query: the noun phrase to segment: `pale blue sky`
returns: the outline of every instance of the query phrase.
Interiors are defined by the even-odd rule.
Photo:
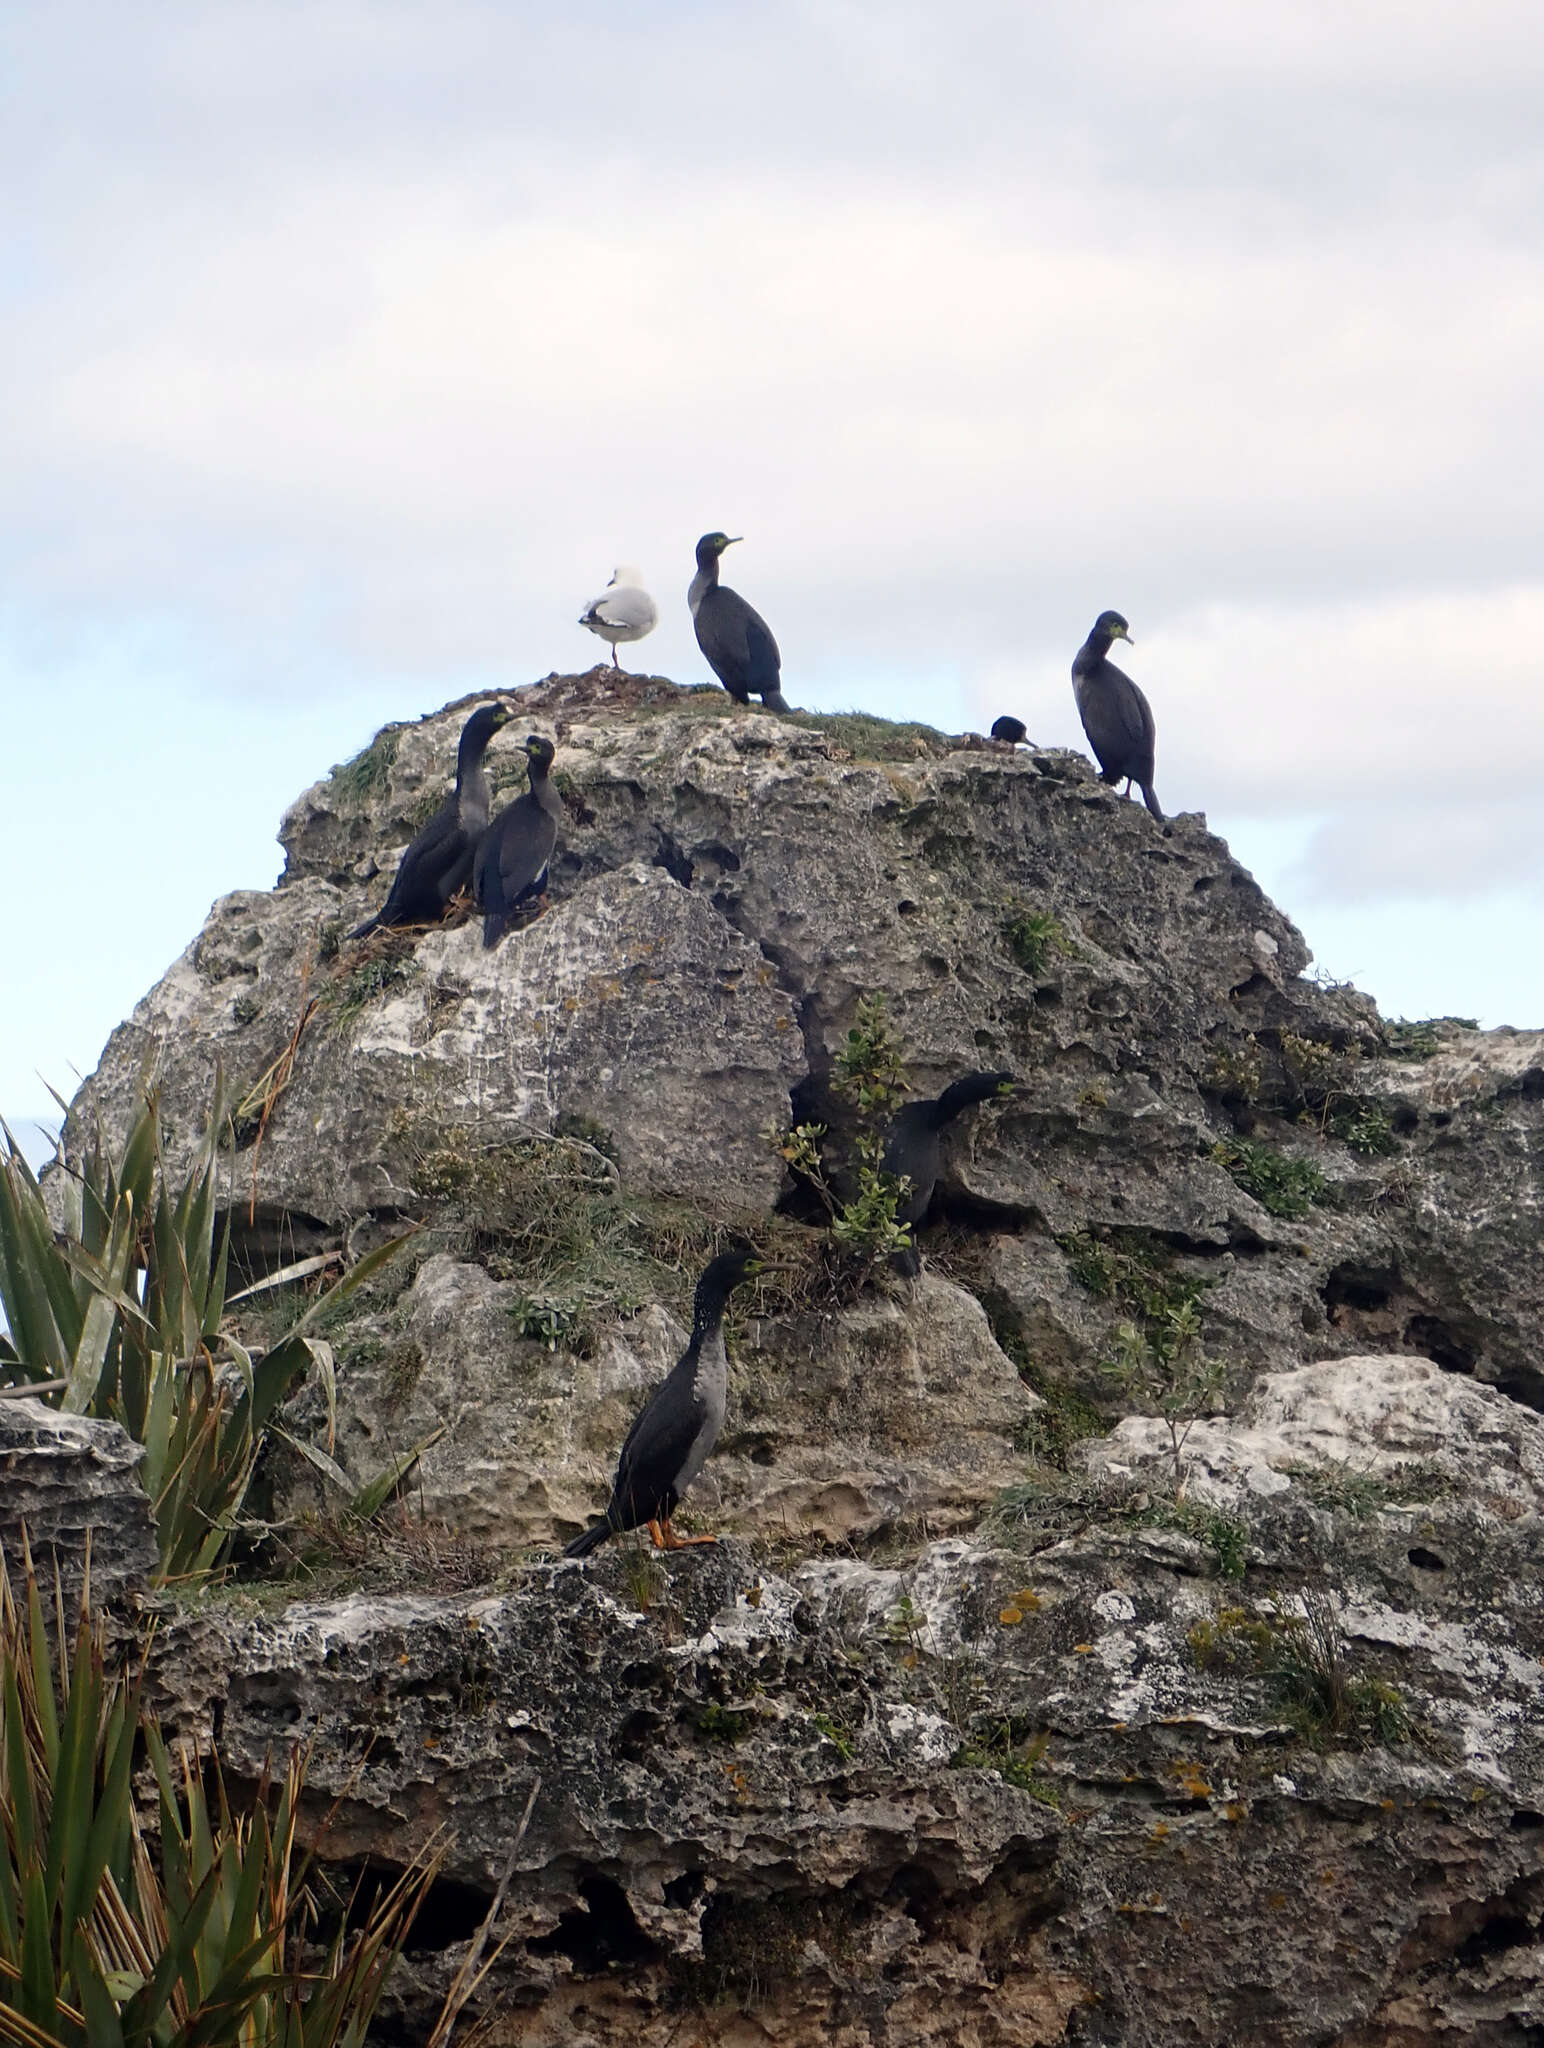
[[[733,8],[387,3],[109,6],[63,2],[0,16],[0,175],[16,202],[0,260],[0,663],[8,891],[0,1112],[25,1120],[93,1063],[107,1032],[191,938],[215,895],[273,881],[283,804],[386,721],[593,658],[573,619],[619,559],[641,562],[663,610],[648,666],[702,681],[682,596],[698,531],[745,532],[733,577],[774,623],[793,700],[975,725],[1013,708],[1043,742],[1078,744],[1066,664],[1098,608],[1122,608],[1159,722],[1159,789],[1168,808],[1202,808],[1303,928],[1321,963],[1400,1011],[1544,1024],[1544,863],[1534,816],[1544,760],[1544,581],[1538,566],[1544,42],[1535,9],[1501,0],[1247,10],[1215,0],[953,7],[818,0]]]

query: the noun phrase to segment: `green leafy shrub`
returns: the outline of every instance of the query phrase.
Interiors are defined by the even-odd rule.
[[[835,1058],[834,1091],[852,1105],[855,1119],[849,1172],[850,1194],[840,1194],[821,1152],[826,1126],[807,1122],[784,1132],[774,1127],[763,1133],[773,1148],[817,1194],[829,1215],[832,1237],[850,1262],[850,1276],[860,1282],[880,1261],[912,1247],[911,1227],[899,1218],[910,1190],[910,1180],[887,1173],[882,1165],[888,1124],[908,1093],[901,1041],[888,1021],[883,995],[858,999],[856,1020]]]
[[[1009,898],[1001,928],[1011,956],[1024,971],[1033,977],[1040,977],[1055,957],[1075,957],[1076,950],[1059,918],[1051,911],[1030,904],[1018,898]]]
[[[1169,1436],[1176,1488],[1183,1483],[1182,1451],[1197,1420],[1213,1411],[1225,1380],[1225,1365],[1205,1351],[1201,1338],[1201,1317],[1195,1301],[1188,1299],[1149,1319],[1143,1328],[1127,1321],[1116,1326],[1113,1353],[1101,1363],[1104,1371],[1118,1384],[1126,1398],[1158,1414]]]
[[[1213,1147],[1212,1156],[1246,1193],[1254,1197],[1269,1213],[1283,1219],[1300,1219],[1308,1214],[1311,1206],[1324,1200],[1329,1190],[1323,1175],[1311,1162],[1292,1158],[1263,1143],[1242,1139],[1222,1141]]]

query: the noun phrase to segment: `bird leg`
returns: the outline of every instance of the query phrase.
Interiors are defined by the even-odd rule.
[[[656,1547],[668,1550],[677,1550],[688,1547],[717,1544],[717,1536],[710,1535],[683,1537],[673,1530],[670,1518],[666,1515],[657,1525],[651,1522],[649,1526],[652,1536],[658,1528],[659,1533],[655,1537]]]

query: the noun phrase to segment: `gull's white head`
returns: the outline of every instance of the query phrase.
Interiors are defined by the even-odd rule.
[[[641,571],[636,565],[625,564],[615,567],[608,588],[618,589],[627,588],[643,588],[643,581]]]

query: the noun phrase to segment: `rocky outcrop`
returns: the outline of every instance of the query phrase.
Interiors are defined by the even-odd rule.
[[[254,1780],[274,1744],[313,1737],[316,1812],[343,1796],[321,1853],[342,1870],[397,1865],[442,1824],[451,1850],[397,1993],[399,2039],[414,2040],[494,1893],[535,1787],[503,1919],[495,2042],[1301,2044],[1527,2043],[1538,2029],[1544,1866],[1540,1561],[1544,1286],[1538,1239],[1544,1035],[1387,1027],[1366,998],[1307,979],[1304,942],[1195,816],[1160,827],[1066,753],[1006,750],[875,720],[778,716],[604,671],[523,692],[520,726],[552,734],[567,811],[547,914],[487,953],[470,923],[345,945],[449,771],[465,704],[386,734],[287,813],[282,885],[230,898],[109,1045],[66,1130],[125,1121],[147,1058],[158,1065],[175,1148],[192,1149],[220,1066],[239,1096],[231,1201],[235,1258],[252,1275],[313,1251],[343,1260],[408,1221],[424,1228],[332,1330],[336,1402],[313,1385],[286,1413],[359,1479],[420,1443],[415,1511],[488,1548],[490,1585],[471,1595],[438,1584],[429,1545],[416,1581],[271,1613],[215,1604],[162,1630],[154,1673],[164,1714]],[[770,1134],[848,1115],[832,1074],[863,995],[883,994],[919,1093],[977,1067],[1012,1069],[1018,1087],[950,1131],[920,1281],[844,1276]],[[582,1570],[544,1556],[599,1506],[627,1417],[682,1346],[692,1275],[731,1226],[792,1258],[734,1312],[729,1425],[690,1505],[725,1542],[662,1562],[626,1542]],[[276,1460],[262,1478],[277,1522],[329,1505],[312,1466]],[[252,1344],[284,1309],[262,1293],[237,1309]]]
[[[137,1475],[145,1452],[118,1424],[61,1412],[33,1397],[0,1398],[0,1548],[13,1575],[17,1575],[26,1544],[50,1587],[57,1566],[60,1585],[73,1595],[83,1583],[88,1561],[94,1601],[121,1601],[145,1591],[158,1561],[152,1509]]]
[[[1227,1516],[1101,1471],[1047,1484],[972,1536],[935,1541],[889,1565],[828,1553],[778,1573],[738,1542],[663,1562],[618,1544],[594,1567],[533,1565],[505,1593],[298,1605],[277,1620],[200,1617],[160,1650],[166,1715],[200,1726],[210,1671],[230,1669],[220,1743],[229,1768],[255,1779],[275,1744],[313,1739],[317,1795],[345,1799],[327,1851],[340,1865],[404,1860],[441,1826],[452,1846],[422,1944],[399,1990],[404,2025],[429,2009],[495,1889],[528,1796],[536,1797],[504,1920],[502,2043],[665,2043],[682,2038],[888,2044],[1062,2042],[1130,2044],[1525,2042],[1538,2022],[1544,1870],[1544,1607],[1537,1575],[1544,1423],[1422,1361],[1377,1359],[1373,1396],[1343,1361],[1279,1376],[1255,1423],[1240,1422],[1231,1470],[1247,1471],[1279,1442],[1270,1488],[1241,1484]],[[1406,1392],[1419,1414],[1415,1460],[1384,1426]]]

